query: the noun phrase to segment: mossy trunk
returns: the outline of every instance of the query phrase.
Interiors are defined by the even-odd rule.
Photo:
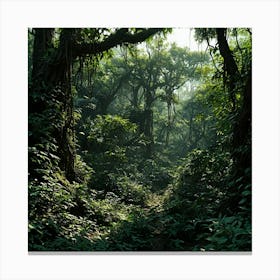
[[[29,123],[29,129],[32,133],[29,139],[29,146],[41,144],[45,144],[51,141],[58,145],[57,153],[60,159],[59,164],[61,170],[65,172],[66,178],[72,182],[75,178],[74,162],[75,156],[74,133],[73,104],[73,97],[71,91],[72,53],[71,44],[73,29],[63,29],[60,38],[60,44],[58,48],[54,48],[52,44],[52,39],[53,29],[35,29],[35,33],[32,76],[31,85],[29,89],[29,119],[36,115],[41,117],[42,122],[36,125]],[[46,133],[39,133],[40,129]]]

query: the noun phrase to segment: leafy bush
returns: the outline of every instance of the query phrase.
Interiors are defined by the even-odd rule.
[[[213,219],[208,219],[206,220],[209,231],[208,233],[203,233],[196,236],[196,241],[198,245],[194,246],[194,250],[221,251],[251,251],[251,223],[249,218],[236,216],[224,217],[220,216],[220,217]]]
[[[136,125],[119,116],[104,115],[106,116],[97,116],[90,126],[90,130],[88,138],[88,145],[90,146],[89,150],[85,153],[85,158],[87,162],[95,171],[95,175],[93,176],[90,184],[95,188],[103,189],[110,192],[115,185],[118,177],[123,175],[131,168],[128,159],[127,154],[131,148],[130,145],[130,141],[136,137]]]
[[[150,192],[149,188],[138,183],[125,175],[118,180],[116,188],[114,191],[117,196],[120,197],[121,201],[122,201],[127,204],[138,204],[144,206],[145,203],[150,193]]]

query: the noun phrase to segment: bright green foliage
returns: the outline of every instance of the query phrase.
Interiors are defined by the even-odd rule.
[[[87,138],[87,145],[89,148],[85,153],[85,157],[89,165],[93,167],[95,174],[92,179],[92,184],[96,185],[95,188],[104,188],[108,191],[116,183],[118,176],[125,174],[125,169],[128,168],[128,155],[135,151],[135,147],[130,145],[135,141],[136,136],[136,125],[119,116],[104,115],[106,116],[97,116],[95,120],[88,126],[89,134]]]

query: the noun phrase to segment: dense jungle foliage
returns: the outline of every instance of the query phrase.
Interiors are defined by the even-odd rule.
[[[28,213],[29,251],[251,251],[251,95],[251,48],[252,34],[250,28],[205,28],[191,29],[196,41],[207,46],[203,51],[196,51],[171,43],[167,38],[174,29],[138,28],[30,28],[28,32],[29,62],[29,158]]]

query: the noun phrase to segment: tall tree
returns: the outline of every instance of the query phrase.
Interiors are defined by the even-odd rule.
[[[237,64],[230,49],[229,45],[226,38],[226,28],[217,28],[216,30],[219,49],[224,61],[225,69],[229,76],[229,89],[234,108],[235,111],[236,107],[236,98],[235,96],[238,89],[241,85],[242,91],[242,104],[237,112],[237,116],[233,130],[233,141],[234,157],[237,163],[238,168],[244,169],[251,166],[251,156],[250,151],[246,155],[242,154],[242,156],[238,150],[238,148],[247,144],[250,143],[251,131],[252,92],[251,79],[251,58],[248,63],[245,75],[242,77],[239,72]]]
[[[186,48],[181,48],[175,45],[164,45],[159,38],[153,44],[147,43],[145,48],[131,50],[130,54],[126,59],[124,67],[130,73],[131,99],[133,106],[137,111],[139,96],[143,96],[143,109],[141,117],[142,123],[139,127],[143,128],[141,132],[145,135],[147,141],[146,150],[146,157],[150,159],[153,155],[154,137],[154,106],[159,99],[167,105],[167,125],[164,130],[167,145],[169,141],[169,134],[172,124],[172,106],[174,112],[175,94],[176,90],[180,88],[188,80],[195,79],[197,66],[207,61],[207,56],[203,54],[195,52],[190,52]]]
[[[29,117],[34,120],[34,116],[40,116],[41,121],[47,110],[49,114],[48,120],[45,119],[43,125],[48,127],[47,132],[46,129],[39,135],[34,134],[30,139],[30,145],[41,144],[47,137],[51,137],[58,146],[58,154],[60,158],[60,168],[65,172],[66,178],[70,181],[75,180],[75,170],[74,166],[75,156],[74,134],[73,99],[71,88],[72,64],[76,58],[88,55],[96,56],[116,46],[127,43],[136,44],[163,30],[155,28],[148,29],[142,28],[134,29],[122,28],[114,30],[94,29],[87,33],[87,38],[83,37],[83,29],[62,28],[58,33],[59,39],[58,47],[54,47],[53,43],[54,39],[54,29],[41,29],[39,28],[35,30],[33,65],[32,78],[31,85],[29,89],[30,103],[30,112]],[[30,121],[30,134],[38,129],[34,129],[35,122]],[[53,112],[52,107],[55,103],[61,112]],[[55,121],[51,119],[53,118],[61,124],[56,125]],[[36,124],[40,126],[42,123]]]

